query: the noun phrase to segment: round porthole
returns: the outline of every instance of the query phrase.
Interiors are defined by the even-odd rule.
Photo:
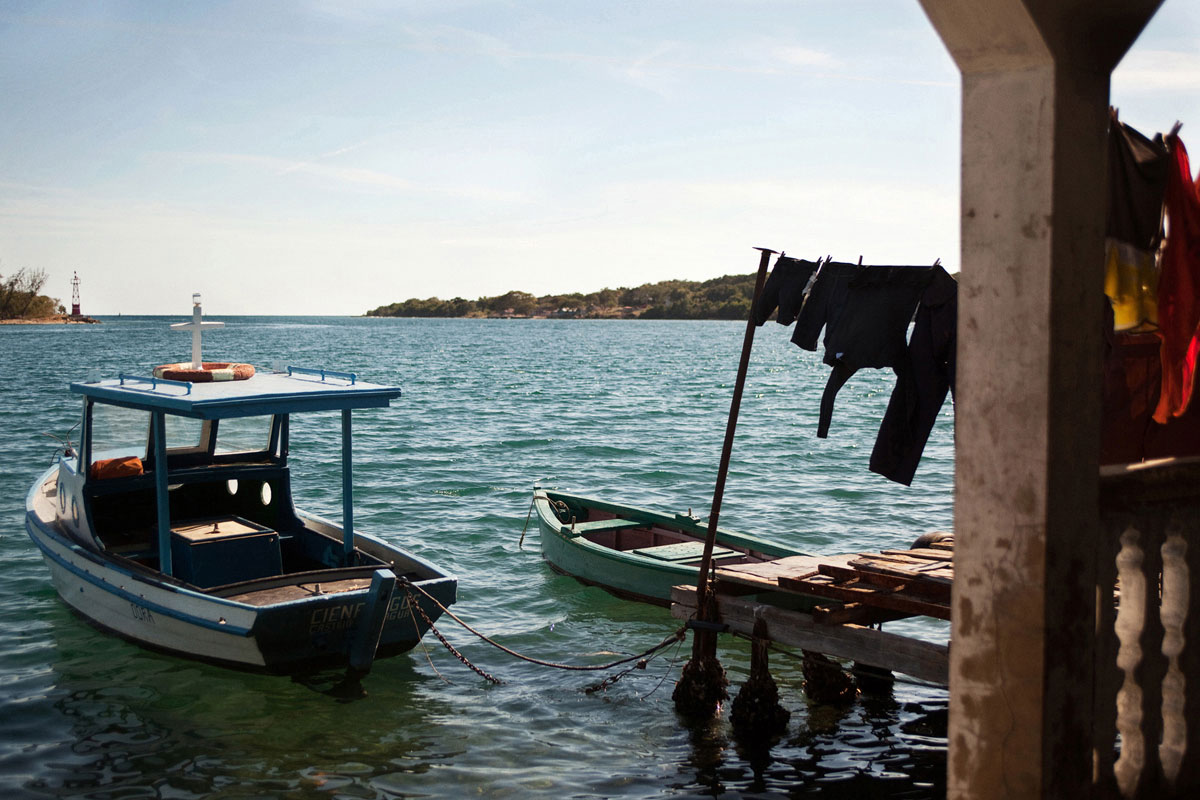
[[[77,529],[80,523],[78,504],[74,497],[71,501],[71,515],[73,523]]]
[[[272,492],[270,484],[266,482],[263,482],[260,493],[261,502],[265,506],[269,506],[272,500]]]
[[[228,494],[232,496],[237,494],[239,488],[237,479],[229,479],[226,483],[226,487]]]
[[[65,488],[61,480],[56,485],[56,492],[58,496],[60,512],[65,512],[66,510],[67,497],[65,492]]]

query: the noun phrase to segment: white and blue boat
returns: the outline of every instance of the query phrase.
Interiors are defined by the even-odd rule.
[[[45,558],[58,593],[72,609],[97,626],[146,647],[229,666],[279,674],[334,667],[365,675],[375,659],[409,651],[456,596],[457,580],[417,555],[353,528],[351,412],[386,406],[401,394],[398,388],[365,383],[350,373],[292,367],[258,372],[245,365],[204,363],[199,354],[199,305],[197,300],[193,325],[193,361],[156,370],[167,378],[128,376],[69,385],[83,401],[79,452],[70,448],[35,482],[27,497],[26,528]],[[288,432],[292,414],[340,410],[342,525],[302,511],[293,505]]]

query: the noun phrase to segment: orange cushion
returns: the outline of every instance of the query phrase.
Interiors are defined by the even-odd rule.
[[[97,480],[102,480],[121,477],[137,476],[143,474],[143,467],[142,460],[135,456],[100,460],[93,463],[90,469],[90,478]]]

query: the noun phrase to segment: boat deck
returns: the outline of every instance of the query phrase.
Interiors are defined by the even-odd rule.
[[[226,599],[255,606],[266,606],[318,596],[364,590],[370,587],[371,577],[364,577],[300,583],[292,583],[259,589],[253,589],[235,594],[223,595]]]
[[[825,556],[796,556],[764,562],[716,568],[715,590],[720,621],[735,633],[751,636],[758,619],[767,623],[767,635],[772,641],[905,674],[942,685],[948,685],[948,644],[885,632],[876,628],[883,623],[916,616],[950,621],[950,597],[953,578],[953,543],[948,541],[917,549]],[[680,620],[696,616],[696,587],[678,585],[672,589],[672,614]],[[807,612],[788,609],[787,595],[823,598],[828,601]]]

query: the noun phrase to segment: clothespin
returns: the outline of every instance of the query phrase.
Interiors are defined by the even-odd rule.
[[[937,267],[940,266],[940,257],[936,258],[934,264],[933,262],[933,267]]]
[[[825,265],[829,261],[820,257],[816,258],[816,266],[810,275],[802,291],[802,295],[806,298],[817,280],[818,275],[822,272]]]
[[[1176,121],[1167,137],[1172,137],[1177,136],[1182,127],[1182,121]]]
[[[862,266],[863,257],[864,256],[860,255],[858,261],[858,266]]]

